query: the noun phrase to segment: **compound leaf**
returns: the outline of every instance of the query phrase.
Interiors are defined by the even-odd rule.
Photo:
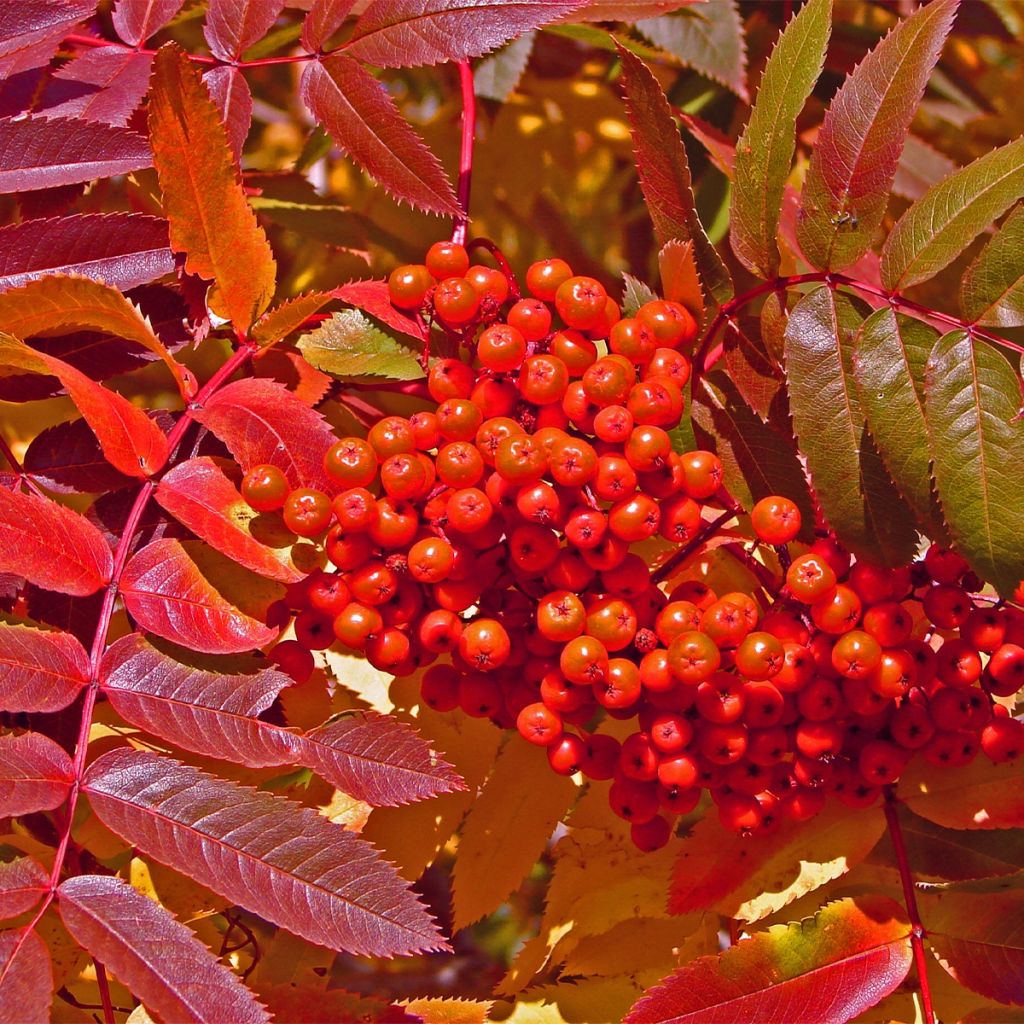
[[[15,712],[56,712],[72,703],[90,677],[89,658],[82,644],[73,636],[67,633],[33,628],[25,625],[0,622],[0,710]]]
[[[1005,328],[1024,326],[1024,273],[1018,256],[1024,247],[1024,203],[1014,209],[965,272],[961,286],[961,304],[966,315],[977,324]]]
[[[74,777],[71,759],[64,749],[51,739],[39,733],[28,732],[20,735],[6,734],[0,736],[0,815],[6,817],[22,815],[58,807],[64,802]]]
[[[103,47],[82,54],[56,71],[43,90],[39,103],[40,112],[49,117],[65,117],[120,126],[124,126],[138,107],[148,87],[152,56],[116,47]]]
[[[346,310],[335,313],[318,328],[300,337],[297,344],[305,359],[317,368],[341,380],[358,380],[372,378],[382,378],[401,381],[421,379],[424,373],[418,354],[377,328],[359,310]]]

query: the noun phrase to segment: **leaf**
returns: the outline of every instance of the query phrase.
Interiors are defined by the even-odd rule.
[[[112,213],[108,214],[88,214],[29,221],[0,228],[0,290],[17,287],[33,279],[54,274],[76,274],[102,281],[118,289],[126,290],[171,273],[175,265],[168,247],[166,222],[158,218],[135,214]]]
[[[423,330],[416,321],[394,307],[390,301],[387,280],[358,280],[349,282],[334,291],[334,295],[343,301],[360,309],[381,321],[394,330],[419,340],[423,339]]]
[[[534,46],[536,34],[533,30],[513,39],[478,62],[473,70],[474,90],[476,96],[504,103],[514,92],[527,68]]]
[[[185,255],[185,271],[216,283],[212,304],[240,331],[246,331],[272,300],[275,285],[276,265],[265,235],[246,200],[224,127],[212,99],[186,54],[173,44],[167,44],[156,54],[148,112],[150,137],[165,210],[169,224],[171,249]]]
[[[986,228],[1024,195],[1024,138],[991,151],[932,187],[903,214],[886,239],[881,256],[882,284],[889,290],[902,290],[931,278],[951,262]]]
[[[303,72],[300,89],[301,98],[317,122],[323,125],[335,143],[393,196],[423,210],[442,215],[458,216],[459,208],[451,183],[438,159],[404,118],[383,86],[356,61],[342,54],[311,62]]]
[[[704,310],[704,296],[694,258],[692,241],[682,241],[674,239],[666,243],[659,252],[658,259],[663,294],[666,300],[679,302],[687,308],[699,322]]]
[[[851,815],[847,807],[833,802],[809,823],[784,823],[768,835],[743,838],[725,830],[714,814],[703,817],[681,843],[669,895],[669,910],[676,915],[709,908],[747,923],[761,920],[802,896],[839,877],[866,858],[885,831],[885,819],[880,808],[870,808]]]
[[[927,361],[925,384],[925,404],[938,497],[955,546],[982,578],[992,583],[1002,596],[1009,596],[1021,581],[1024,558],[1024,509],[1019,498],[1024,491],[1024,423],[1018,418],[1021,402],[1020,380],[1010,363],[998,350],[959,331],[953,331],[940,338]]]
[[[71,759],[61,746],[40,733],[28,732],[21,735],[0,734],[0,817],[17,816],[55,808],[64,802],[74,777]]]
[[[401,381],[421,379],[425,375],[418,354],[378,329],[359,310],[345,310],[334,314],[319,327],[299,338],[297,344],[305,359],[315,367],[341,380],[361,380],[379,378]]]
[[[82,276],[68,275],[64,276],[47,276],[0,293],[0,330],[22,340],[57,328],[70,327],[90,328],[134,342],[162,360],[175,378],[183,395],[191,396],[196,390],[194,376],[173,358],[154,331],[149,320],[132,301],[115,288]]]
[[[76,419],[46,428],[31,441],[23,459],[23,465],[27,473],[50,489],[59,493],[92,493],[113,491],[132,485],[132,479],[114,468],[105,458],[94,434],[84,419]]]
[[[853,339],[865,315],[864,308],[822,286],[804,297],[790,313],[785,336],[785,366],[794,428],[818,499],[839,540],[858,556],[875,563],[898,565],[909,561],[917,547],[913,520],[888,477],[866,427],[865,415],[858,400],[852,373]]]
[[[317,52],[323,49],[330,38],[341,26],[353,7],[355,0],[314,0],[302,24],[301,37],[302,46],[309,52]]]
[[[960,881],[1014,874],[1024,868],[1024,830],[969,831],[944,828],[915,814],[907,806],[897,805],[901,831],[909,860],[916,876]],[[897,862],[889,834],[885,834],[866,860],[870,863],[895,866]]]
[[[103,755],[88,769],[82,786],[102,822],[145,853],[183,872],[239,905],[312,942],[361,955],[387,956],[448,948],[428,915],[388,864],[368,844],[309,809],[261,791],[220,780],[169,758],[122,748]]]
[[[254,326],[251,338],[266,347],[281,340],[302,327],[309,318],[313,316],[336,297],[332,294],[323,292],[311,292],[287,300],[266,313]]]
[[[204,30],[204,36],[214,56],[229,62],[239,59],[243,52],[266,35],[276,20],[284,4],[282,0],[210,0]]]
[[[89,658],[81,643],[70,634],[37,629],[25,625],[0,622],[0,710],[12,712],[53,712],[66,707],[73,702],[90,678]]]
[[[188,648],[208,653],[239,653],[264,646],[276,637],[277,632],[243,611],[225,596],[225,590],[253,586],[259,580],[246,571],[227,562],[220,568],[234,576],[231,580],[221,573],[216,574],[216,584],[192,556],[200,554],[201,546],[164,538],[152,542],[134,554],[124,569],[120,589],[127,611],[142,628]]]
[[[53,375],[59,379],[96,436],[105,457],[116,469],[128,476],[144,479],[163,468],[168,456],[167,438],[159,426],[140,409],[115,392],[104,387],[60,359],[35,351],[24,343],[0,334],[0,367]]]
[[[464,0],[374,0],[365,10],[344,50],[350,57],[380,67],[408,67],[466,60],[486,53],[512,38],[572,13],[584,6],[583,0],[488,0],[484,3],[468,3]]]
[[[272,464],[282,470],[292,487],[316,487],[331,493],[334,489],[322,467],[323,454],[336,440],[332,430],[320,413],[310,408],[278,382],[262,379],[243,379],[222,387],[194,416],[225,444],[245,472],[259,464]]]
[[[0,572],[11,572],[47,589],[76,596],[86,596],[94,593],[110,580],[113,568],[111,551],[98,530],[81,515],[54,502],[35,496],[0,488]]]
[[[236,165],[240,161],[245,141],[251,127],[253,104],[252,95],[244,75],[235,67],[216,67],[204,74],[203,81],[224,125]]]
[[[448,763],[411,727],[395,719],[372,712],[357,711],[307,733],[301,739],[297,761],[315,771],[335,787],[352,796],[375,806],[395,806],[445,793],[466,790],[466,785]]]
[[[978,757],[967,765],[952,772],[930,764],[922,759],[914,759],[898,781],[897,796],[914,813],[943,827],[955,829],[1006,829],[1024,826],[1024,761],[995,765],[986,758]]]
[[[352,1022],[363,1024],[414,1024],[425,1020],[420,1016],[409,1016],[401,1007],[389,1002],[386,996],[366,995],[338,988],[322,989],[323,981],[314,976],[308,987],[298,987],[292,983],[260,988],[260,994],[272,1012],[275,1024],[338,1024]]]
[[[765,66],[752,112],[736,147],[735,181],[730,210],[730,242],[737,259],[752,272],[766,278],[775,277],[779,268],[779,253],[776,239],[784,185],[790,173],[795,144],[796,122],[822,70],[831,30],[831,0],[814,0],[804,6],[786,26]]]
[[[667,15],[638,21],[635,27],[652,42],[678,59],[684,65],[717,82],[734,93],[745,102],[749,102],[746,80],[746,50],[743,25],[735,0],[720,0],[703,8],[686,10],[676,15]]]
[[[421,1018],[425,1024],[486,1024],[493,1002],[458,998],[443,998],[421,997],[409,1001],[403,1005],[407,1011]]]
[[[34,931],[24,928],[0,933],[0,1024],[34,1024],[51,1020],[50,1012],[54,986],[50,954],[45,943]]]
[[[647,302],[656,300],[658,296],[647,284],[630,274],[624,272],[623,277],[624,287],[622,303],[623,312],[628,316],[634,317],[639,308]]]
[[[610,3],[603,0],[589,0],[580,10],[559,20],[566,22],[617,21],[632,22],[668,13],[700,0],[620,0]]]
[[[0,921],[16,917],[35,906],[49,887],[49,875],[38,862],[29,857],[20,857],[0,864]]]
[[[271,546],[258,539],[260,514],[251,508],[214,459],[201,457],[182,461],[163,476],[154,495],[162,507],[186,527],[221,553],[256,573],[286,583],[296,582],[305,576],[291,560],[288,531],[281,531],[285,538],[278,537],[279,545]]]
[[[919,906],[927,927],[928,942],[940,963],[959,983],[974,991],[1005,1004],[1024,1005],[1024,890],[1019,877],[963,883],[943,888],[931,888],[920,893]]]
[[[50,118],[64,117],[124,126],[138,107],[148,87],[151,56],[112,46],[89,51],[71,61],[56,71],[44,89],[38,105],[39,112]]]
[[[573,802],[577,789],[569,777],[551,775],[545,751],[513,736],[501,750],[488,780],[465,820],[453,877],[454,929],[461,929],[497,909],[520,883],[543,852],[556,827]]]
[[[246,987],[189,930],[162,907],[115,876],[81,875],[63,881],[58,890],[59,913],[71,936],[100,961],[150,1009],[166,1020],[203,1022],[215,1018],[241,1022],[269,1022],[270,1016]]]
[[[730,182],[734,180],[736,153],[734,142],[713,125],[697,117],[681,111],[676,114],[683,125],[703,147],[712,163]]]
[[[911,132],[906,139],[892,188],[893,193],[913,201],[918,199],[931,187],[957,170],[957,164],[950,158],[916,135]]]
[[[151,166],[153,159],[145,138],[127,129],[101,123],[40,116],[29,116],[18,119],[0,119],[0,194],[50,188],[119,175]]]
[[[96,8],[96,0],[23,0],[6,12],[0,31],[0,53],[7,54],[41,38],[49,36],[56,32],[62,34],[78,22],[93,15]]]
[[[701,957],[678,969],[636,1004],[625,1019],[626,1024],[680,1024],[691,1021],[756,1020],[763,1023],[793,1020],[795,1007],[803,1024],[827,1023],[850,1020],[896,989],[911,967],[910,926],[901,907],[888,897],[867,896],[830,902],[809,921],[773,927],[735,945],[718,956]]]
[[[704,284],[719,306],[732,296],[733,290],[729,274],[717,251],[707,238],[696,211],[686,153],[667,100],[653,74],[642,61],[619,44],[618,54],[623,66],[623,86],[641,186],[659,244],[663,245],[672,239],[692,240],[697,266]]]
[[[881,222],[910,124],[957,11],[958,0],[934,0],[898,24],[851,73],[833,99],[818,133],[804,186],[796,232],[801,249],[814,268],[840,270],[855,262],[868,249]]]
[[[763,422],[777,425],[789,419],[784,388],[784,377],[781,366],[769,352],[760,320],[744,317],[731,319],[725,327],[722,343],[722,352],[726,371],[739,394]],[[788,424],[780,432],[790,434]]]
[[[737,500],[749,509],[760,499],[773,495],[783,495],[794,501],[800,509],[802,521],[801,536],[806,540],[814,536],[814,509],[804,473],[791,438],[757,418],[739,393],[729,375],[719,369],[701,379],[699,388],[693,395],[691,411],[698,444],[715,451],[723,463],[725,485]]]
[[[1024,244],[1024,203],[1015,208],[967,269],[961,282],[961,305],[968,318],[980,325],[1010,328],[1024,325],[1024,273],[1017,258]]]
[[[945,537],[945,528],[932,485],[924,395],[925,365],[939,333],[922,321],[897,313],[890,307],[883,307],[870,315],[862,324],[855,341],[852,365],[860,400],[869,429],[892,479],[920,522],[929,528],[928,532],[939,539]]]
[[[138,46],[146,41],[168,22],[183,5],[184,0],[117,0],[114,6],[112,18],[115,30],[123,41],[133,46]]]

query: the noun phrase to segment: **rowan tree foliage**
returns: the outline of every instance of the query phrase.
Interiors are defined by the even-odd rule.
[[[794,1021],[1009,1021],[1024,1007],[1024,764],[1024,449],[1020,356],[1024,349],[1024,155],[1018,98],[1024,82],[1024,14],[1007,0],[911,3],[723,0],[19,0],[0,12],[0,870],[0,1021]]]

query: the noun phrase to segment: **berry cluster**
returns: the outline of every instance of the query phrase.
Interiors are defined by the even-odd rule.
[[[296,536],[321,538],[333,570],[316,572],[290,590],[274,620],[294,622],[295,639],[278,644],[271,656],[298,681],[309,677],[313,652],[336,643],[399,676],[429,665],[422,677],[422,700],[433,709],[486,717],[546,749],[553,771],[612,781],[608,798],[642,850],[667,843],[673,817],[691,811],[708,789],[724,824],[745,835],[768,829],[782,817],[801,820],[818,812],[829,793],[854,806],[870,804],[918,750],[934,764],[966,764],[980,749],[997,762],[1024,750],[1024,726],[990,698],[1015,693],[1024,682],[1024,612],[976,606],[967,567],[957,555],[933,547],[921,563],[893,571],[855,563],[827,536],[791,560],[788,548],[801,529],[799,509],[783,496],[762,499],[750,514],[758,541],[776,546],[787,575],[761,605],[755,594],[717,594],[694,580],[669,588],[636,547],[654,539],[686,547],[709,532],[704,507],[734,510],[714,453],[675,452],[669,432],[680,422],[697,326],[687,308],[656,299],[625,319],[602,285],[555,259],[534,263],[525,275],[529,297],[521,298],[512,275],[470,263],[465,247],[445,242],[432,246],[423,265],[399,267],[388,282],[392,304],[439,324],[467,356],[434,360],[426,379],[434,409],[378,421],[366,436],[340,439],[323,457],[336,494],[289,488],[279,469],[260,465],[245,475],[242,493],[255,510],[279,511]],[[593,729],[605,717],[636,720],[636,730],[622,742]]]

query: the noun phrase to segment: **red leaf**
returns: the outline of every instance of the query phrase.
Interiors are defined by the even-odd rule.
[[[304,359],[299,352],[278,348],[263,350],[253,364],[253,372],[256,377],[275,380],[282,383],[306,405],[312,406],[324,399],[333,382],[332,378],[314,367]]]
[[[21,735],[6,734],[0,736],[0,817],[16,816],[56,808],[64,802],[74,776],[71,759],[64,749],[52,740],[40,733],[28,732]]]
[[[42,711],[47,712],[57,711],[71,704],[89,679],[89,658],[81,643],[71,634],[37,629],[23,625],[0,622],[0,710],[16,712]]]
[[[97,7],[96,0],[20,0],[17,4],[8,5],[0,25],[0,55],[5,55],[58,33],[62,33],[78,22],[92,15]]]
[[[283,339],[303,326],[307,320],[335,298],[334,293],[322,292],[311,292],[288,299],[263,315],[251,331],[251,337],[265,346],[269,346]],[[257,371],[266,356],[261,354],[256,367]]]
[[[0,290],[21,286],[30,280],[50,274],[76,274],[102,281],[122,291],[174,272],[174,261],[169,249],[166,222],[158,218],[134,214],[114,213],[110,214],[88,214],[23,222],[0,229]]]
[[[216,585],[190,555],[201,555],[202,545],[190,544],[188,549],[178,540],[165,539],[152,542],[133,556],[125,568],[119,588],[128,612],[142,628],[188,648],[209,653],[238,653],[261,647],[275,638],[277,632],[243,611],[223,595],[227,581],[218,574]],[[238,589],[240,578],[249,577],[254,584],[258,580],[237,566],[233,582]]]
[[[37,352],[22,342],[0,336],[0,366],[53,375],[59,379],[96,436],[107,460],[117,469],[129,476],[145,478],[158,471],[166,462],[168,451],[166,435],[145,412],[116,393],[95,382],[68,364],[52,356]]]
[[[113,566],[111,551],[99,531],[80,514],[45,499],[0,488],[0,571],[13,572],[42,587],[77,596],[86,596],[93,593],[110,580]]]
[[[27,1021],[47,1021],[51,1019],[50,1013],[54,990],[53,975],[49,950],[41,938],[33,932],[20,929],[0,933],[0,1024],[23,1024]]]
[[[834,1024],[852,1019],[896,989],[907,974],[912,961],[909,924],[901,907],[886,897],[870,896],[836,901],[825,906],[811,921],[775,926],[739,943],[718,956],[703,956],[681,967],[634,1005],[625,1024],[732,1024],[737,1021],[756,1021],[760,1024],[784,1024],[798,1019],[803,1024]]]
[[[0,193],[22,192],[109,177],[152,166],[152,158],[146,138],[126,129],[100,123],[39,116],[0,121]]]
[[[84,645],[91,644],[105,595],[102,591],[85,597],[74,597],[48,590],[30,584],[25,588],[29,615],[32,620],[47,624],[72,635]],[[110,541],[115,544],[118,538],[113,536]]]
[[[299,734],[259,720],[256,716],[268,709],[282,689],[293,684],[290,678],[275,670],[262,667],[254,661],[245,666],[254,670],[224,674],[180,663],[149,644],[141,634],[132,634],[117,641],[104,655],[100,675],[102,689],[119,715],[132,724],[191,752],[237,761],[251,768],[298,763]]]
[[[665,244],[659,252],[658,260],[664,298],[681,303],[688,308],[699,323],[703,314],[704,306],[703,292],[693,255],[693,241],[684,242],[674,239]]]
[[[311,768],[338,789],[375,806],[395,806],[446,792],[466,789],[465,785],[454,771],[411,727],[394,719],[371,712],[358,712],[305,734],[301,748],[299,762]]]
[[[281,543],[275,548],[263,543],[254,536],[254,529],[259,530],[258,514],[252,509],[213,459],[202,457],[182,462],[169,471],[161,480],[156,492],[157,501],[181,523],[224,555],[259,574],[287,583],[296,582],[306,575],[295,568],[290,557],[290,548],[295,538],[282,528],[276,539]]]
[[[124,126],[139,105],[147,89],[152,56],[112,46],[91,50],[57,70],[43,91],[37,109],[48,117],[64,117]]]
[[[118,471],[105,459],[95,436],[84,419],[77,419],[45,429],[32,440],[23,459],[24,468],[32,477],[57,493],[94,493],[115,490],[131,485],[133,479]]]
[[[284,0],[210,0],[207,13],[204,35],[212,53],[217,57],[227,61],[237,60],[245,50],[264,37],[275,22],[284,4]]]
[[[354,280],[335,290],[334,294],[343,301],[364,311],[394,329],[422,342],[424,333],[417,321],[394,307],[390,302],[387,280]]]
[[[4,920],[18,916],[35,905],[47,890],[49,879],[48,873],[31,857],[19,857],[11,861],[0,864],[0,919]]]
[[[355,0],[314,0],[303,22],[300,40],[303,47],[310,52],[319,52],[330,38],[341,26],[354,5]]]
[[[222,441],[245,471],[259,464],[273,464],[283,471],[292,487],[307,486],[332,491],[332,486],[324,471],[322,461],[324,452],[336,440],[333,432],[321,414],[310,408],[278,382],[262,379],[245,379],[230,384],[219,390],[194,417]]]
[[[251,126],[253,104],[251,92],[244,76],[237,68],[227,67],[217,67],[206,73],[203,79],[227,132],[229,142],[236,161],[240,160],[245,141]]]
[[[269,1015],[234,973],[227,969],[199,939],[164,908],[115,876],[80,875],[64,881],[58,890],[60,916],[72,937],[105,966],[162,1020],[201,1023],[212,1020],[226,1020],[240,1024],[269,1021]]]
[[[118,35],[124,42],[137,46],[143,43],[167,23],[183,5],[184,0],[116,0],[112,16],[114,27]]]
[[[584,0],[489,0],[473,3],[466,0],[374,0],[361,17],[351,39],[344,48],[350,56],[378,67],[406,67],[462,60],[482,55],[514,37],[573,13],[585,5]]]
[[[623,85],[641,186],[659,243],[663,245],[674,238],[684,241],[692,240],[697,267],[706,288],[720,305],[734,293],[730,276],[719,254],[707,237],[696,211],[689,168],[684,147],[669,104],[657,80],[647,66],[631,52],[617,44],[617,51],[623,66]]]
[[[400,113],[381,83],[352,58],[338,55],[309,63],[303,73],[300,90],[302,99],[318,122],[322,123],[337,145],[358,163],[392,195],[426,211],[444,215],[458,216],[460,211],[452,186],[438,159]]]
[[[959,0],[934,0],[897,25],[855,69],[835,95],[816,138],[803,190],[797,235],[801,249],[815,268],[840,270],[855,262],[869,247],[882,220],[910,124],[953,21]]]
[[[181,871],[229,899],[309,941],[341,951],[380,956],[449,949],[426,912],[389,864],[367,843],[309,809],[264,792],[224,781],[165,757],[122,748],[103,755],[89,768],[82,786],[103,823],[145,853]]]

